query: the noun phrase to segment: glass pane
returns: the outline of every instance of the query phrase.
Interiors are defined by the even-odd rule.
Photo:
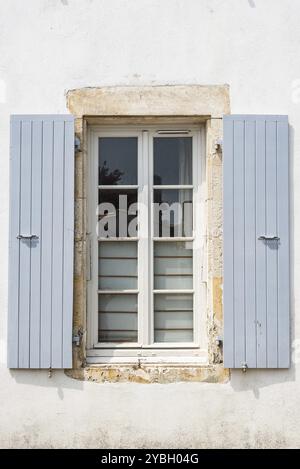
[[[137,342],[137,331],[138,327],[137,320],[137,295],[134,294],[118,295],[100,294],[98,301],[98,320],[99,332],[98,334],[99,342]]]
[[[103,137],[99,139],[99,185],[133,185],[137,184],[137,137]]]
[[[128,342],[137,342],[137,331],[125,330],[107,330],[101,329],[103,330],[99,330],[99,342],[114,342],[112,343],[121,342],[119,343]]]
[[[119,275],[116,275],[112,276],[99,276],[98,287],[101,290],[133,290],[137,288],[137,277],[128,275],[124,276]]]
[[[155,311],[165,311],[173,313],[177,312],[188,311],[193,311],[193,295],[188,293],[182,294],[170,294],[155,294]]]
[[[154,268],[156,275],[182,275],[180,274],[188,275],[192,275],[192,258],[185,257],[183,258],[173,258],[155,257],[154,262],[155,267]]]
[[[193,206],[192,201],[193,199],[192,190],[182,189],[156,189],[154,192],[154,209],[153,213],[154,219],[154,237],[175,237],[192,236],[193,220]]]
[[[155,320],[155,328],[159,330],[164,329],[182,329],[180,328],[187,329],[185,328],[193,329],[193,316],[192,312],[186,311],[180,312],[176,312],[176,314],[171,314],[168,312],[160,312],[156,311]]]
[[[124,312],[137,312],[137,294],[120,294],[116,295],[110,294],[99,294],[98,304],[99,312],[115,312],[113,313],[119,312],[123,313]]]
[[[154,185],[177,185],[192,184],[192,137],[154,137]]]
[[[193,255],[192,249],[193,249],[193,241],[174,241],[170,242],[154,242],[154,253],[156,257],[176,257],[180,258],[185,257],[192,257]],[[111,242],[107,244],[112,244]]]
[[[98,210],[98,236],[103,237],[133,237],[137,236],[137,190],[133,189],[128,190],[120,190],[116,191],[112,190],[99,190],[99,197],[98,201],[99,205]]]
[[[121,259],[117,258],[111,259],[107,259],[99,258],[99,271],[102,276],[112,276],[127,275],[125,274],[136,276],[137,274],[137,261],[133,259]]]
[[[160,242],[158,241],[154,243],[154,289],[193,289],[193,259],[192,242]]]
[[[132,258],[137,259],[137,243],[133,241],[129,241],[115,242],[106,241],[99,243],[99,256],[105,259],[110,258]]]
[[[101,330],[128,330],[126,329],[133,330],[137,330],[137,317],[136,313],[99,313],[99,325]]]
[[[154,303],[154,336],[155,342],[193,342],[193,294],[168,294],[164,295],[160,294],[155,294]]]
[[[193,283],[192,276],[186,276],[182,274],[178,275],[177,274],[171,275],[162,275],[154,274],[154,288],[158,290],[165,289],[175,290],[180,289],[180,290],[184,289],[192,289],[193,287]]]
[[[102,290],[122,290],[137,289],[137,242],[105,242],[99,243],[98,274],[98,288]]]
[[[155,342],[182,342],[186,343],[189,342],[193,342],[193,331],[191,330],[156,330],[155,333]]]

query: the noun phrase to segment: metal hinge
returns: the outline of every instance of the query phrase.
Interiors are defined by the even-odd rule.
[[[75,346],[80,346],[82,341],[83,336],[85,331],[83,329],[79,328],[76,333],[74,330],[74,333],[72,337],[72,341]]]
[[[216,139],[215,142],[215,151],[222,151],[223,149],[223,141],[220,137],[219,139]]]
[[[79,335],[74,335],[72,339],[73,344],[77,346],[81,345],[80,344],[81,338]]]
[[[223,345],[223,338],[222,336],[218,336],[215,338],[215,342],[218,347],[222,347]]]
[[[76,152],[81,151],[81,142],[79,138],[77,137],[75,137],[74,144],[75,150]]]
[[[78,333],[73,335],[72,340],[73,344],[78,347],[80,346],[83,334],[84,333],[80,330],[78,330]]]

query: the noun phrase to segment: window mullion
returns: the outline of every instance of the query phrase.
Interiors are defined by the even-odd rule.
[[[154,234],[153,211],[153,181],[154,177],[153,158],[153,133],[151,133],[149,138],[148,145],[148,169],[149,191],[149,207],[148,211],[149,227],[148,231],[149,235],[148,247],[149,267],[149,308],[148,312],[149,332],[149,343],[152,344],[154,343],[154,297],[153,292],[154,288],[153,261],[153,244]]]
[[[98,151],[97,138],[93,138],[93,152],[94,158],[92,159],[93,165],[93,169],[92,173],[94,180],[92,186],[93,190],[92,205],[92,216],[91,218],[93,225],[91,228],[92,238],[92,263],[91,261],[93,292],[93,301],[92,306],[95,313],[93,316],[93,345],[97,344],[99,340],[98,339],[98,240],[96,235],[97,217],[98,209],[97,211],[98,201],[98,157],[99,159]]]
[[[139,184],[138,195],[139,211],[138,215],[139,219],[139,231],[138,254],[138,276],[139,288],[138,309],[139,313],[138,334],[138,340],[141,345],[149,345],[149,322],[148,318],[149,304],[149,260],[148,249],[149,231],[148,208],[149,204],[148,167],[148,131],[143,131],[141,137],[139,147],[138,170]]]

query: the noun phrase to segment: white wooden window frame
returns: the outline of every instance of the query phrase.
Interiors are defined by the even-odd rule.
[[[90,126],[88,130],[88,211],[88,242],[87,323],[87,363],[128,363],[140,360],[148,362],[208,364],[207,346],[208,342],[207,331],[206,272],[206,215],[205,206],[206,192],[205,125],[188,125],[106,126]],[[139,234],[137,238],[126,238],[126,241],[138,241],[138,288],[129,292],[138,294],[138,343],[98,343],[98,239],[95,232],[97,203],[99,186],[98,181],[98,139],[102,137],[138,137],[138,185],[121,185],[122,189],[138,189],[138,200],[150,209],[139,214]],[[154,311],[153,304],[154,292],[169,293],[173,290],[153,290],[153,243],[157,240],[161,242],[170,241],[170,238],[153,238],[153,188],[180,188],[180,185],[153,185],[153,137],[170,137],[171,135],[192,137],[193,164],[193,184],[183,185],[184,189],[193,188],[193,236],[189,238],[172,238],[172,241],[193,241],[193,290],[182,290],[182,293],[193,293],[193,315],[194,343],[154,343]],[[106,189],[110,186],[102,186]],[[115,292],[108,290],[110,294]]]

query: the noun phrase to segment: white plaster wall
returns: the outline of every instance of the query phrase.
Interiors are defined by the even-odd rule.
[[[9,114],[14,113],[65,113],[65,93],[68,89],[86,86],[161,84],[230,84],[232,113],[288,113],[291,126],[292,218],[292,271],[294,288],[292,294],[293,340],[300,341],[300,290],[296,288],[300,281],[300,31],[299,24],[300,4],[298,0],[29,0],[0,0],[0,405],[0,446],[66,446],[70,447],[91,446],[170,446],[220,447],[273,446],[300,447],[300,363],[294,363],[290,371],[248,371],[245,375],[237,370],[228,384],[183,383],[164,385],[110,384],[83,383],[66,377],[62,372],[55,372],[50,380],[46,371],[10,371],[6,369],[7,267],[8,219]]]

